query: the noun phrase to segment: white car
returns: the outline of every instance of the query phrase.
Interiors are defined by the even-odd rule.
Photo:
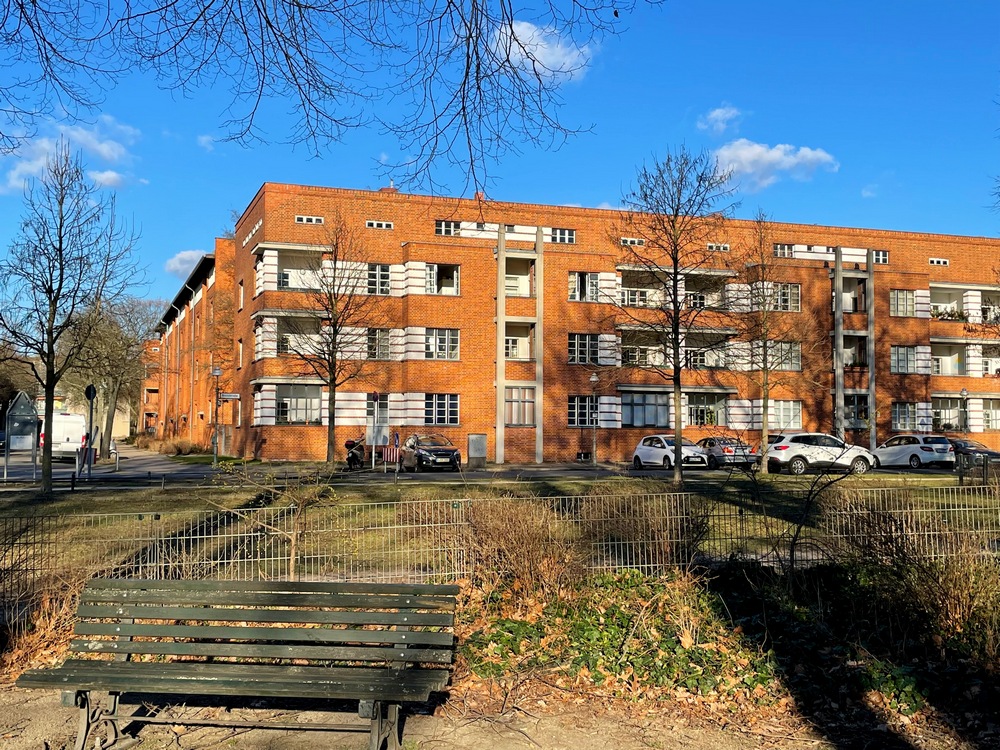
[[[860,446],[848,444],[834,436],[823,433],[796,433],[769,436],[767,455],[769,471],[777,473],[784,469],[795,475],[799,475],[811,468],[844,470],[857,474],[865,473],[876,464],[876,457],[868,450]]]
[[[665,469],[671,469],[673,465],[675,445],[674,435],[658,434],[646,436],[641,439],[634,452],[632,462],[636,469],[653,466]],[[682,438],[681,448],[683,465],[704,467],[708,465],[707,457],[703,450],[686,438]]]
[[[950,469],[954,468],[956,459],[954,447],[946,436],[927,434],[901,434],[891,438],[873,450],[879,466],[908,466],[915,469],[925,465],[935,464]]]

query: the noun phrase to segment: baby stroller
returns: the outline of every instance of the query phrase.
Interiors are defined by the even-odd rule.
[[[362,469],[364,464],[364,441],[360,438],[356,440],[351,439],[346,441],[344,445],[347,450],[347,467],[349,471],[358,470]]]

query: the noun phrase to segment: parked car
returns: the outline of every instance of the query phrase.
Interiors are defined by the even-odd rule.
[[[675,444],[675,439],[673,435],[658,434],[643,437],[639,442],[633,454],[632,464],[637,470],[649,466],[654,466],[665,469],[673,468]],[[683,465],[707,467],[708,463],[707,456],[701,448],[687,438],[682,438],[681,448]]]
[[[402,468],[407,471],[419,471],[438,468],[459,471],[461,467],[461,457],[460,450],[445,436],[438,434],[414,434],[407,438],[402,445],[400,451],[400,460]]]
[[[785,468],[791,474],[799,475],[811,468],[844,470],[859,474],[865,473],[876,464],[876,457],[863,447],[846,443],[834,436],[823,433],[795,433],[773,435],[768,437],[768,470],[776,473]]]
[[[943,435],[911,434],[900,434],[887,440],[873,451],[877,460],[877,466],[908,466],[915,469],[925,465],[937,465],[953,469],[955,464],[955,450],[947,437]]]
[[[707,457],[707,465],[709,469],[716,469],[722,466],[735,466],[746,468],[754,466],[759,458],[758,453],[750,446],[733,437],[722,436],[720,437],[707,437],[698,441],[697,445],[701,447]]]
[[[981,466],[987,460],[991,463],[1000,463],[1000,452],[992,449],[977,441],[963,438],[949,438],[950,442],[954,449],[957,461],[967,466],[972,465]]]

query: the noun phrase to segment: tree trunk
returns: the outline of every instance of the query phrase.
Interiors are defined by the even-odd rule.
[[[328,390],[328,396],[327,400],[328,410],[327,441],[326,461],[329,465],[335,463],[337,446],[336,437],[336,424],[335,417],[336,395],[336,383],[331,380],[327,382]]]
[[[52,450],[53,432],[54,397],[56,384],[47,371],[43,388],[44,396],[43,427],[42,431],[45,437],[42,449],[42,468],[41,491],[44,495],[52,492],[53,484]]]
[[[120,392],[121,385],[120,381],[116,380],[111,386],[106,398],[107,412],[105,419],[105,425],[101,435],[100,452],[101,457],[110,455],[110,447],[112,436],[114,423]]]
[[[768,474],[767,458],[768,454],[769,420],[769,370],[767,366],[765,353],[764,364],[764,370],[762,374],[762,417],[761,440],[761,462],[759,470],[761,474]]]

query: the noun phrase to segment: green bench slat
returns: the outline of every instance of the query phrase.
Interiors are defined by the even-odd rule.
[[[455,600],[443,597],[408,595],[378,595],[364,596],[356,594],[334,595],[314,593],[230,591],[226,590],[185,592],[157,590],[118,590],[110,592],[103,590],[99,593],[86,588],[81,595],[81,604],[112,603],[184,605],[190,604],[296,608],[329,609],[333,608],[390,610],[401,609],[438,610],[454,610]]]
[[[152,610],[145,606],[126,603],[108,604],[82,604],[77,611],[78,618],[150,618],[154,615],[156,619],[243,622],[282,622],[302,624],[396,625],[434,627],[447,627],[453,624],[454,617],[451,613],[427,612],[336,611],[208,607],[159,606]]]
[[[270,641],[308,643],[365,643],[382,644],[389,643],[445,645],[453,641],[452,634],[418,631],[358,630],[288,627],[264,627],[229,625],[190,625],[107,623],[80,622],[74,632],[77,636],[98,635],[125,637],[180,638],[200,638],[227,639],[239,641]]]
[[[151,641],[134,641],[130,642],[109,640],[98,641],[73,640],[70,648],[76,653],[144,654],[149,655],[178,656],[225,657],[253,659],[268,659],[273,658],[348,661],[427,663],[451,664],[453,653],[450,649],[359,647],[310,646],[304,649],[301,644],[291,645],[267,645],[256,643],[206,643]]]
[[[119,589],[123,590],[148,589],[183,591],[249,591],[272,592],[309,592],[333,594],[398,594],[456,596],[460,590],[456,584],[417,584],[307,581],[240,581],[194,580],[132,579],[112,579],[102,578],[89,580],[87,587],[93,590]]]
[[[407,701],[426,701],[430,693],[443,689],[448,681],[448,670],[402,670],[347,668],[339,669],[291,667],[276,670],[256,665],[238,665],[181,663],[159,664],[155,673],[148,669],[135,669],[142,664],[123,662],[105,662],[73,660],[56,669],[26,672],[18,682],[21,687],[39,687],[66,690],[94,690],[120,692],[259,697],[344,698]]]

